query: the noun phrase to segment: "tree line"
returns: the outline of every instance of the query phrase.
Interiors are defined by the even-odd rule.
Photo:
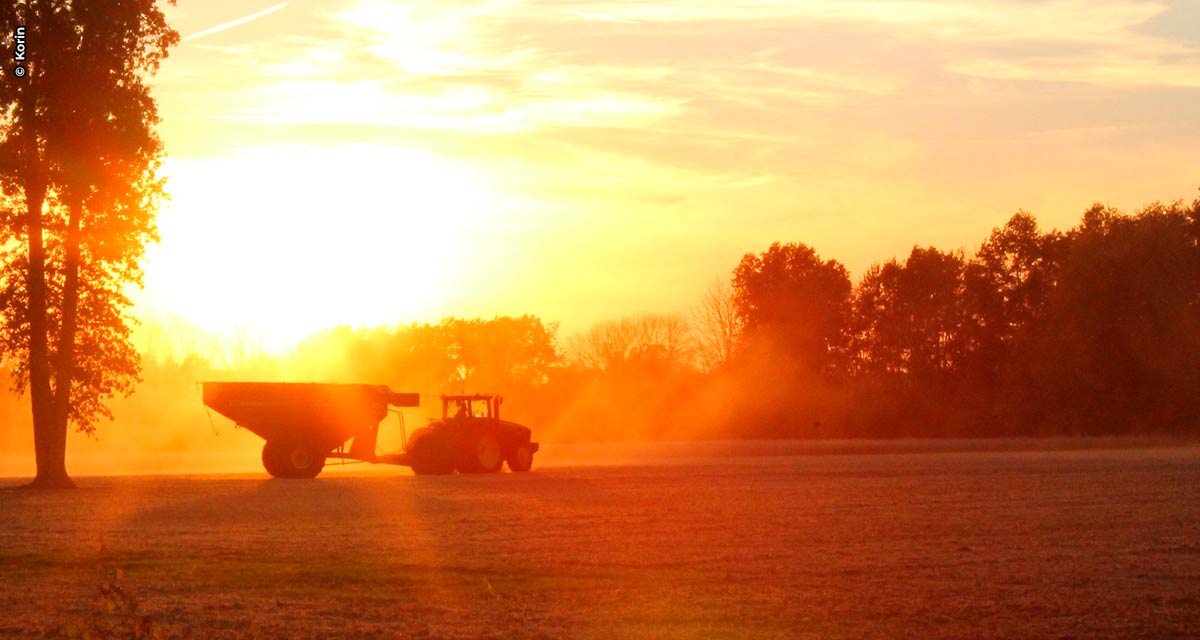
[[[560,338],[556,325],[533,316],[468,319],[370,329],[337,328],[318,333],[281,358],[256,357],[223,366],[191,362],[192,376],[369,382],[425,393],[432,401],[438,392],[493,391],[507,394],[506,410],[552,439],[602,440],[724,438],[941,437],[1137,434],[1196,434],[1200,428],[1200,200],[1191,204],[1154,204],[1132,215],[1096,205],[1069,231],[1042,231],[1033,216],[1021,211],[995,230],[972,252],[915,246],[907,256],[872,265],[855,283],[844,266],[801,243],[777,244],[745,256],[726,280],[715,280],[690,313],[640,315],[601,322],[580,333]],[[149,363],[143,369],[148,384],[171,365]]]
[[[811,385],[843,398],[831,416],[841,434],[891,436],[1196,433],[1200,394],[1200,200],[1190,204],[1153,204],[1131,216],[1098,204],[1085,212],[1079,225],[1065,232],[1040,230],[1034,217],[1022,211],[991,233],[973,254],[915,246],[907,257],[872,266],[853,287],[841,264],[821,260],[804,245],[774,245],[761,255],[747,255],[734,273],[735,307],[745,327],[738,345],[748,371],[775,372],[790,385]],[[815,404],[805,410],[821,421]]]
[[[486,391],[506,394],[506,417],[530,424],[543,441],[665,440],[741,438],[948,437],[1200,433],[1200,204],[1193,204],[1152,205],[1133,215],[1098,206],[1088,210],[1079,225],[1067,231],[1042,231],[1031,214],[1019,213],[995,230],[971,253],[916,246],[906,256],[874,265],[853,282],[846,268],[800,243],[776,244],[745,256],[727,278],[715,280],[690,312],[615,318],[563,337],[556,325],[533,316],[446,320],[370,329],[335,328],[316,333],[282,356],[265,355],[252,339],[221,343],[221,353],[172,359],[143,344],[138,393],[108,402],[117,420],[100,437],[164,450],[219,448],[194,383],[205,379],[369,382],[424,394],[423,415],[437,414],[437,393]],[[0,395],[0,413],[17,419],[25,409],[17,396]],[[164,326],[163,343],[182,330]],[[422,423],[421,416],[408,416],[410,427]]]

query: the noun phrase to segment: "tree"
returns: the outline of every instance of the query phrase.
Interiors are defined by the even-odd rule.
[[[681,314],[646,314],[598,323],[585,332],[567,338],[563,349],[566,366],[559,369],[543,397],[545,406],[556,408],[557,416],[551,417],[565,437],[593,439],[672,438],[684,433],[696,434],[700,429],[690,413],[694,408],[699,374],[695,366],[694,335],[686,319]]]
[[[962,387],[958,374],[964,362],[964,307],[962,298],[964,261],[961,252],[944,252],[932,247],[914,247],[904,263],[892,260],[867,270],[854,292],[850,349],[853,384],[864,400],[851,406],[852,419],[876,434],[945,434],[954,421],[948,418],[964,410]]]
[[[733,285],[737,319],[743,327],[742,349],[754,343],[778,364],[792,364],[812,370],[826,369],[833,365],[845,342],[851,286],[847,269],[835,260],[822,261],[814,250],[802,244],[775,244],[761,255],[746,254],[734,272]]]
[[[138,380],[139,361],[130,341],[129,301],[122,292],[128,284],[141,284],[140,260],[146,243],[156,239],[154,214],[162,196],[162,181],[155,176],[163,151],[154,127],[160,119],[146,83],[178,38],[153,0],[116,0],[102,3],[33,0],[0,8],[4,33],[13,33],[17,25],[25,26],[32,42],[25,79],[8,78],[0,87],[0,186],[12,201],[19,193],[24,212],[12,208],[0,222],[0,241],[3,245],[0,293],[5,304],[0,339],[3,357],[12,363],[15,387],[31,395],[37,472],[33,487],[73,487],[65,467],[66,432],[69,423],[90,434],[98,417],[111,417],[103,402],[117,393],[129,393]]]
[[[960,254],[940,251],[935,248],[914,247],[903,266],[895,260],[868,270],[855,292],[854,301],[855,336],[853,350],[866,370],[890,373],[903,373],[928,380],[934,375],[950,372],[961,363],[963,314],[962,297],[964,261]]]
[[[605,371],[632,367],[660,371],[679,371],[691,368],[695,351],[690,327],[685,319],[677,314],[647,314],[597,324],[584,334],[573,336],[568,340],[565,349],[568,363],[578,368]]]
[[[435,389],[445,392],[487,391],[498,392],[525,391],[545,384],[558,359],[554,344],[556,325],[543,323],[537,316],[526,315],[519,317],[500,316],[489,320],[447,317],[437,324],[414,324],[392,328],[360,329],[341,327],[316,333],[297,346],[289,364],[291,375],[346,382],[379,381],[401,388]]]
[[[1001,228],[994,229],[965,269],[965,292],[970,322],[966,331],[979,367],[988,367],[1006,360],[1013,341],[1033,322],[1044,315],[1047,299],[1054,286],[1063,247],[1063,237],[1055,232],[1042,234],[1033,216],[1023,211],[1017,213]],[[994,379],[994,371],[987,374]]]
[[[736,299],[732,289],[727,281],[719,278],[713,280],[704,293],[699,306],[693,313],[699,357],[706,370],[711,371],[719,369],[729,363],[733,358],[742,330],[742,324],[737,312]]]
[[[1022,404],[1038,406],[1053,428],[1085,433],[1195,429],[1194,417],[1200,406],[1200,312],[1196,301],[1200,285],[1200,254],[1192,232],[1190,212],[1178,203],[1171,205],[1153,204],[1132,217],[1099,205],[1087,211],[1080,226],[1068,233],[1054,288],[1048,296],[1044,318],[1034,328],[1026,353],[1033,394]]]
[[[1056,231],[1042,232],[1032,214],[1019,210],[1004,226],[994,229],[967,264],[964,275],[964,303],[966,316],[963,328],[965,360],[961,372],[976,401],[976,423],[979,430],[996,436],[1034,429],[1047,403],[1040,385],[1031,377],[1042,355],[1032,339],[1046,319],[1048,301],[1056,286],[1066,244],[1064,235]]]
[[[535,316],[527,315],[519,317],[497,317],[490,320],[445,319],[439,326],[450,338],[451,357],[455,366],[453,378],[447,382],[451,388],[497,391],[518,388],[526,389],[545,384],[551,368],[559,359],[553,343],[557,325],[552,323],[548,326]]]

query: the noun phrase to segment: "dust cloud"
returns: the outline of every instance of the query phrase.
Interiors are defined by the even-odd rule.
[[[543,446],[537,465],[554,464],[556,443],[656,441],[711,439],[732,435],[721,427],[737,420],[744,386],[731,375],[707,374],[680,359],[682,353],[660,358],[652,349],[627,345],[621,354],[595,366],[584,366],[569,341],[559,341],[553,326],[529,315],[521,318],[447,319],[440,323],[366,329],[336,328],[315,334],[284,353],[270,355],[249,332],[215,337],[183,321],[144,324],[139,333],[143,378],[134,395],[109,401],[114,420],[100,423],[94,435],[69,434],[67,467],[75,475],[261,473],[261,439],[202,404],[202,381],[273,381],[383,384],[397,391],[421,393],[421,406],[389,414],[379,425],[378,452],[401,451],[406,435],[441,414],[439,394],[473,392],[504,394],[502,417],[529,426]],[[32,433],[28,398],[8,391],[0,393],[0,478],[33,474]],[[560,449],[563,461],[611,459],[613,449],[573,446]],[[384,465],[331,463],[328,473],[387,471]]]

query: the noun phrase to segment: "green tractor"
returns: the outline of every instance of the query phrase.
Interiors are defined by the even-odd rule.
[[[533,456],[539,449],[539,444],[531,441],[530,428],[500,419],[500,409],[504,399],[499,395],[472,394],[468,395],[442,395],[442,416],[412,433],[408,440],[405,453],[408,463],[417,474],[448,474],[456,470],[462,473],[497,473],[506,462],[512,472],[526,472],[531,468]]]

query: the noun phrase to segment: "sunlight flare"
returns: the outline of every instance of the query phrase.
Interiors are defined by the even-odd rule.
[[[181,315],[212,331],[229,331],[246,326],[261,334],[268,349],[278,350],[323,327],[337,325],[403,324],[437,311],[447,298],[446,289],[467,270],[476,268],[489,257],[478,226],[495,214],[501,201],[478,172],[420,150],[349,145],[329,148],[282,144],[276,147],[239,149],[229,158],[170,162],[166,168],[172,200],[160,216],[163,244],[150,250],[147,261],[146,305],[154,312]]]

